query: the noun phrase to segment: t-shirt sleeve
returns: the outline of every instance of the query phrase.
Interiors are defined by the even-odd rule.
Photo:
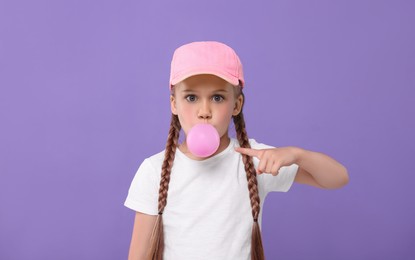
[[[145,159],[137,171],[131,183],[126,200],[125,199],[124,205],[129,208],[136,211],[152,215],[158,215],[158,202],[159,186],[156,181],[155,174],[157,174],[156,170],[151,163],[149,159]]]
[[[297,164],[291,164],[293,165],[281,167],[278,175],[274,176],[269,173],[264,173],[257,176],[258,182],[261,182],[264,188],[265,194],[272,191],[281,192],[287,192],[291,187],[294,181],[297,172],[299,167]],[[264,149],[275,148],[275,147],[260,143],[257,143],[253,138],[250,141],[252,148],[257,149]],[[253,159],[255,167],[256,169],[259,164],[259,159],[255,157]]]
[[[291,187],[293,183],[298,169],[298,165],[296,164],[291,164],[293,165],[282,167],[280,169],[278,175],[274,176],[271,174],[264,174],[258,175],[264,180],[262,180],[264,184],[264,188],[267,193],[272,191],[281,192],[287,192]]]

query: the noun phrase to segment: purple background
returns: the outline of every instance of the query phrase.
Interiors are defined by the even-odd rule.
[[[277,146],[293,145],[329,154],[348,168],[351,180],[342,190],[326,190],[295,184],[289,193],[270,193],[265,203],[262,232],[267,259],[415,259],[415,197],[413,163],[414,157],[415,18],[413,1],[288,1],[209,1],[41,1],[0,1],[0,260],[23,259],[127,259],[134,212],[123,206],[131,180],[143,159],[164,149],[170,118],[168,84],[170,59],[175,48],[184,43],[199,40],[219,40],[235,48],[243,63],[246,77],[246,117],[248,134],[258,141]]]

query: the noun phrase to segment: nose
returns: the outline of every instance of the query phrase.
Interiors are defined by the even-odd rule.
[[[198,114],[198,118],[201,119],[210,119],[212,116],[210,106],[208,101],[203,101],[205,102],[202,102],[199,108]]]

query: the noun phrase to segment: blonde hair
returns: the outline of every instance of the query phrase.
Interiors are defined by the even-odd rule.
[[[148,260],[162,260],[164,248],[164,239],[162,215],[167,202],[167,197],[171,170],[173,165],[181,127],[179,120],[177,115],[172,114],[169,132],[166,145],[165,156],[162,166],[158,203],[158,214],[154,228],[151,236],[150,247],[147,257]],[[263,260],[265,259],[258,219],[260,211],[260,201],[256,176],[256,172],[254,166],[252,157],[246,155],[242,155],[243,162],[245,167],[252,210],[253,222],[251,241],[251,260]],[[233,118],[236,134],[240,147],[250,148],[248,136],[245,127],[245,121],[241,107],[241,112]],[[236,87],[238,94],[244,96],[244,95],[240,87]]]

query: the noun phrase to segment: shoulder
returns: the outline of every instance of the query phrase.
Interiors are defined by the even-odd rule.
[[[148,157],[143,160],[140,165],[137,171],[136,175],[139,175],[140,171],[142,174],[149,175],[153,175],[159,172],[160,172],[164,157],[164,151],[162,151],[158,153]]]
[[[150,163],[156,166],[159,165],[161,165],[163,162],[165,154],[165,150],[162,151],[149,157],[144,160],[146,160]]]
[[[152,166],[155,170],[159,172],[160,171],[165,158],[165,149],[157,153],[152,155],[144,159],[143,164],[144,162]],[[177,162],[182,157],[178,156],[177,150],[176,149],[175,162]]]
[[[251,146],[251,148],[256,149],[264,149],[275,148],[275,146],[268,145],[260,142],[256,141],[256,139],[249,139],[249,142]]]

